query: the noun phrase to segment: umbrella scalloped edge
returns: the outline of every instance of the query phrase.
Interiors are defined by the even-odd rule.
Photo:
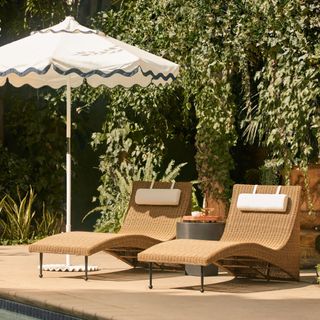
[[[51,271],[74,272],[81,272],[85,271],[85,266],[83,265],[75,265],[57,264],[47,264],[42,266],[42,270],[45,271]],[[96,266],[88,266],[87,269],[89,271],[97,271],[100,269]]]

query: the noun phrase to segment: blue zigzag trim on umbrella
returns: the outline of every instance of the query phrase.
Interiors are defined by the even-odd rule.
[[[119,74],[126,77],[131,77],[138,73],[140,67],[137,67],[133,70],[129,72],[125,71],[121,69],[117,69],[109,73],[105,73],[99,70],[94,70],[87,72],[83,72],[80,70],[76,68],[71,68],[65,71],[60,69],[54,65],[53,66],[53,70],[62,75],[68,75],[72,73],[75,73],[80,76],[84,78],[89,78],[90,76],[97,75],[106,78],[113,76],[115,74]]]
[[[46,29],[48,30],[43,30],[35,31],[31,32],[31,35],[39,33],[41,34],[50,33],[48,32],[55,33],[78,33],[89,34],[106,35],[103,32],[96,30],[81,31],[80,29],[76,29],[72,31],[64,30],[65,29],[58,30]]]
[[[1,72],[0,71],[0,76],[2,77],[7,76],[12,73],[17,75],[21,77],[25,76],[30,73],[33,72],[40,75],[45,74],[47,73],[50,68],[50,65],[48,65],[42,70],[37,69],[33,67],[31,67],[22,72],[17,71],[17,69],[13,68],[11,68],[5,71]]]
[[[128,72],[120,69],[115,70],[109,73],[105,73],[99,70],[94,70],[87,72],[83,72],[75,67],[65,71],[52,64],[53,69],[58,73],[62,75],[68,75],[74,73],[84,78],[87,78],[94,75],[97,75],[103,78],[107,78],[112,76],[116,74],[119,74],[125,77],[132,77],[140,71],[146,77],[151,76],[153,80],[157,80],[161,78],[165,81],[170,79],[174,80],[177,78],[171,73],[165,75],[161,73],[156,74],[150,70],[144,72],[139,65],[133,70]],[[21,77],[25,76],[28,74],[33,72],[40,75],[43,75],[47,73],[51,66],[52,65],[48,65],[42,70],[31,67],[22,72],[20,72],[13,68],[11,68],[3,72],[0,72],[0,76],[3,77],[13,73]]]

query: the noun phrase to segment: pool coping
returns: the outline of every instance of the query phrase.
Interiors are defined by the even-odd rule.
[[[45,300],[36,300],[32,298],[27,298],[23,297],[18,294],[10,292],[6,292],[0,291],[0,299],[7,300],[26,305],[31,307],[50,311],[55,313],[59,313],[70,317],[79,318],[73,320],[109,320],[113,318],[107,317],[103,317],[99,316],[72,308],[63,307],[55,304],[49,303]]]
[[[12,312],[26,316],[36,319],[57,320],[84,320],[76,316],[60,312],[50,310],[46,308],[42,308],[38,306],[34,306],[29,303],[25,303],[18,301],[6,298],[0,298],[0,309],[10,312]]]

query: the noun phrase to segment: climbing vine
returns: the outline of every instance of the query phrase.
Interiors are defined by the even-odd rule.
[[[113,109],[124,110],[124,117],[131,122],[138,124],[139,130],[149,137],[147,143],[159,152],[163,149],[164,143],[168,136],[177,135],[177,123],[192,135],[192,126],[196,131],[196,141],[189,140],[197,145],[197,168],[203,188],[221,196],[225,194],[222,190],[228,190],[232,182],[230,178],[229,172],[233,165],[233,161],[229,151],[236,142],[236,135],[234,125],[234,105],[232,89],[230,84],[234,62],[231,55],[226,53],[230,48],[230,44],[224,40],[225,27],[220,25],[227,13],[225,3],[219,0],[214,7],[211,1],[184,1],[180,0],[154,1],[142,1],[124,2],[118,12],[113,11],[103,12],[95,18],[93,25],[111,36],[135,45],[175,62],[181,66],[179,77],[170,86],[162,88],[149,87],[145,89],[134,89],[125,91],[114,90],[112,99]],[[136,114],[136,119],[132,118],[132,113]]]
[[[319,18],[320,6],[318,1],[280,1],[264,2],[260,5],[252,3],[250,9],[253,15],[259,17],[256,26],[259,31],[256,44],[256,51],[260,57],[261,63],[259,68],[254,74],[252,79],[257,89],[258,99],[253,107],[247,109],[247,117],[244,122],[247,127],[246,132],[249,140],[257,139],[269,148],[270,159],[267,164],[277,170],[281,169],[288,183],[290,169],[294,166],[305,167],[311,162],[319,162],[320,132],[319,128],[320,120],[320,49],[319,42],[320,22]],[[243,28],[249,33],[255,27],[247,23]]]

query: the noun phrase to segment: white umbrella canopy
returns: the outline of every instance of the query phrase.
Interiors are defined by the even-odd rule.
[[[105,35],[101,32],[84,27],[75,21],[73,17],[67,17],[64,21],[52,27],[35,32],[27,37],[0,47],[0,85],[4,85],[7,79],[14,86],[19,87],[27,83],[36,88],[47,86],[58,88],[67,84],[67,80],[69,77],[71,87],[79,87],[85,79],[93,87],[104,85],[111,88],[120,85],[126,87],[130,87],[136,84],[144,87],[152,82],[157,85],[170,82],[177,76],[179,67],[177,64]]]
[[[101,32],[82,26],[72,17],[66,17],[64,21],[54,26],[33,33],[29,36],[6,45],[0,47],[0,86],[4,85],[7,81],[15,87],[19,87],[27,84],[35,88],[39,88],[43,86],[49,86],[53,88],[67,87],[67,113],[66,136],[68,144],[66,158],[66,232],[71,231],[71,89],[80,86],[86,78],[87,83],[93,87],[103,85],[112,88],[119,85],[127,88],[137,85],[145,87],[152,83],[156,85],[169,83],[177,77],[179,70],[179,66],[172,62],[110,37]],[[67,258],[67,266],[70,265],[70,258]]]

